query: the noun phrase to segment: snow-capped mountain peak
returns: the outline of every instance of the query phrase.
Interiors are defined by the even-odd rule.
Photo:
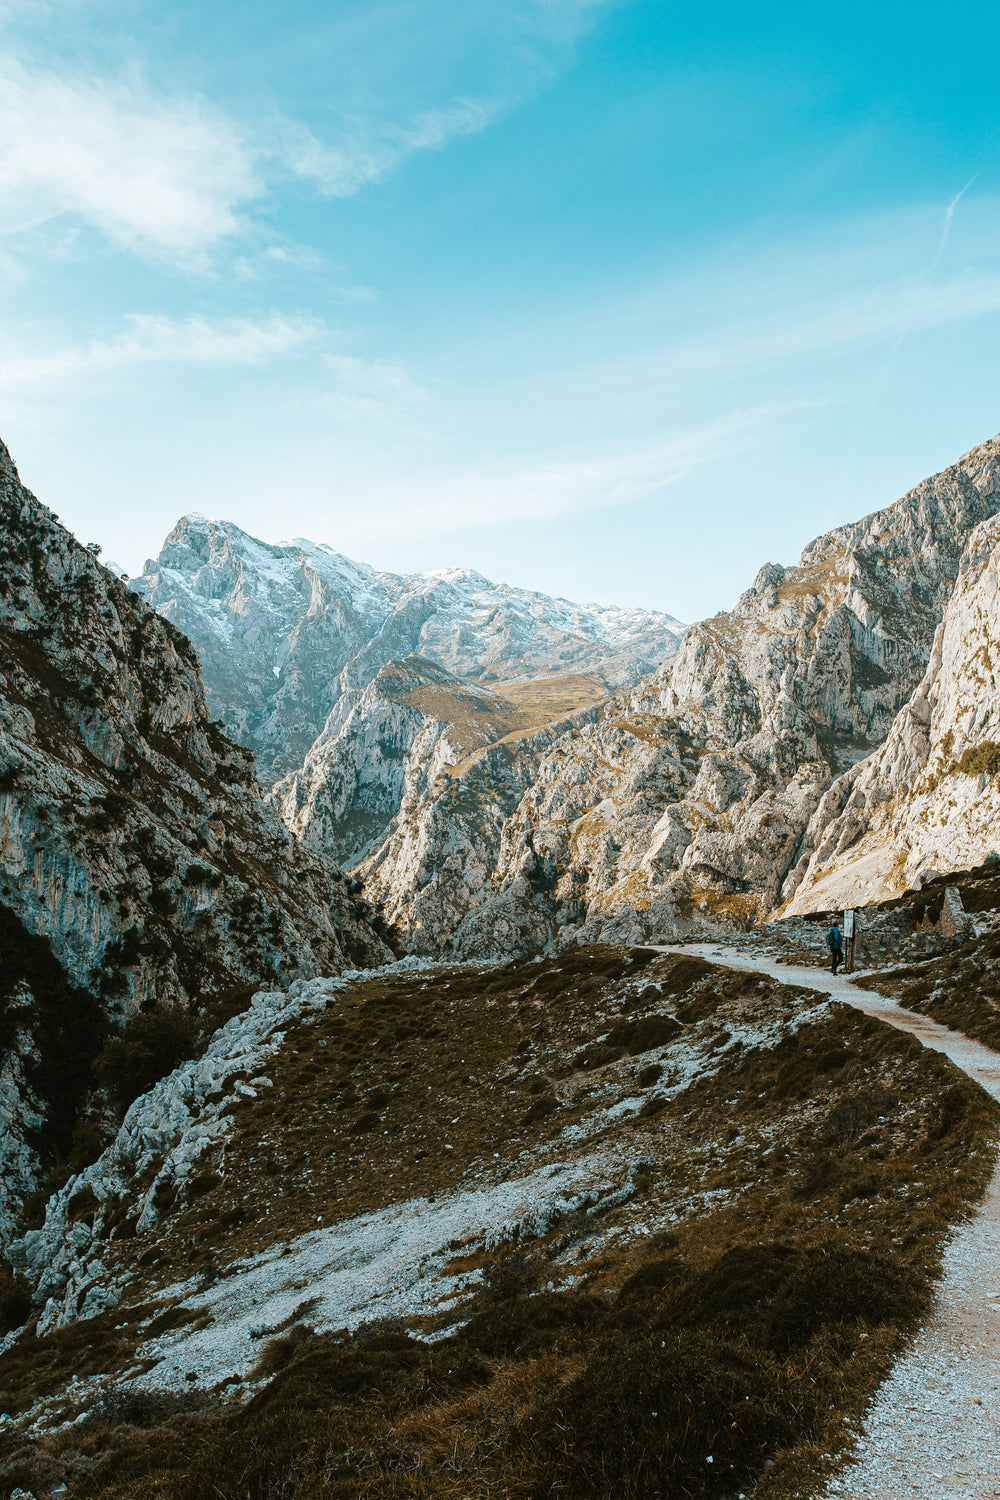
[[[192,513],[182,517],[132,588],[188,635],[200,653],[210,703],[231,733],[256,752],[261,779],[266,783],[299,766],[345,690],[363,691],[388,661],[417,654],[461,677],[521,681],[563,673],[597,673],[607,690],[631,685],[675,653],[685,628],[675,618],[658,611],[581,604],[490,580],[474,569],[454,567],[408,575],[382,571],[303,536],[272,544],[254,537],[233,523]]]

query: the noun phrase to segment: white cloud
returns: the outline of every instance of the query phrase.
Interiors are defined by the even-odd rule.
[[[414,413],[424,417],[432,391],[416,381],[402,361],[390,358],[367,358],[326,352],[322,358],[323,366],[332,378],[311,400],[312,405],[338,419],[348,418],[354,425],[356,419],[391,427],[395,442],[406,436],[411,438],[424,430],[414,426]]]
[[[0,209],[7,224],[15,226],[64,212],[79,216],[123,245],[182,257],[200,252],[239,227],[239,207],[263,190],[250,148],[234,125],[200,99],[155,97],[138,82],[59,77],[0,59]]]
[[[0,360],[0,384],[19,391],[27,385],[50,385],[64,380],[153,364],[250,365],[293,355],[317,343],[326,332],[325,325],[312,318],[275,315],[264,320],[228,319],[213,322],[199,317],[177,320],[155,315],[133,315],[126,318],[124,330],[114,336],[37,355],[8,353]]]
[[[61,215],[75,216],[127,248],[179,260],[191,259],[246,228],[245,210],[264,194],[266,178],[283,169],[313,183],[324,196],[350,196],[366,184],[381,181],[411,154],[444,148],[452,140],[485,129],[499,109],[471,99],[458,99],[448,106],[419,113],[404,123],[356,123],[333,145],[319,139],[304,123],[284,117],[247,129],[203,99],[154,93],[137,77],[61,76],[0,56],[0,217],[9,236]]]
[[[279,119],[276,154],[295,175],[315,182],[325,195],[337,197],[349,196],[368,183],[381,181],[407,157],[424,150],[440,150],[454,139],[484,130],[500,112],[499,106],[463,98],[444,108],[419,113],[407,124],[384,124],[376,129],[357,127],[352,137],[335,146],[321,141],[301,122],[284,118]]]
[[[995,242],[965,250],[960,268],[942,274],[936,265],[900,274],[899,263],[916,259],[911,245],[921,227],[912,213],[876,242],[867,225],[848,225],[824,250],[802,245],[739,261],[722,261],[666,282],[646,283],[616,304],[595,312],[590,326],[593,344],[610,351],[595,359],[588,350],[567,363],[562,376],[567,391],[637,392],[663,399],[664,390],[690,390],[693,380],[711,384],[803,368],[812,380],[820,363],[900,341],[903,337],[972,322],[1000,311],[1000,266],[996,262]],[[559,331],[543,330],[548,343],[559,345]],[[575,331],[570,328],[564,343],[571,348]]]
[[[967,271],[937,285],[921,277],[903,278],[890,282],[860,287],[845,294],[833,294],[823,299],[784,305],[777,326],[741,340],[676,353],[674,357],[689,369],[764,365],[802,357],[862,348],[911,330],[929,329],[952,322],[975,318],[1000,309],[1000,271]]]

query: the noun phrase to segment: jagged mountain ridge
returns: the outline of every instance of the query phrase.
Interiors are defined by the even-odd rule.
[[[435,573],[401,576],[352,561],[330,547],[303,539],[271,545],[253,538],[232,523],[191,515],[182,518],[132,587],[192,640],[200,655],[210,706],[223,718],[228,732],[255,751],[264,785],[298,769],[343,695],[361,693],[389,661],[417,654],[461,677],[474,677],[481,683],[546,677],[558,673],[598,674],[593,697],[634,682],[675,651],[684,627],[667,614],[644,610],[579,604],[492,581],[471,570],[448,569]]]
[[[902,894],[927,870],[977,866],[1000,845],[1000,583],[1000,519],[990,518],[973,531],[962,558],[958,581],[936,636],[925,676],[895,721],[887,739],[875,753],[831,786],[809,823],[802,852],[782,891],[789,914],[871,902]]]
[[[40,993],[32,977],[30,939],[44,939],[68,985],[98,1000],[96,1015],[118,1017],[147,1002],[185,1004],[237,985],[340,970],[349,962],[379,962],[391,956],[360,914],[338,869],[291,838],[273,808],[262,801],[250,753],[228,740],[206,707],[198,659],[189,641],[111,574],[22,486],[8,452],[0,445],[0,808],[0,906],[6,914],[2,1039],[10,1048],[7,1125],[26,1140],[35,1114],[69,1107],[60,1069],[50,1070],[49,1093],[25,1092],[25,1073],[37,1073],[51,1050],[64,1052],[77,1004],[52,981]],[[72,1046],[85,1053],[96,1037],[77,1036]]]
[[[967,541],[975,528],[1000,510],[1000,441],[993,438],[892,505],[819,538],[806,548],[796,569],[766,565],[732,611],[689,628],[677,656],[634,690],[602,705],[549,744],[500,753],[488,749],[421,789],[415,782],[388,836],[360,866],[369,892],[419,951],[472,954],[534,951],[548,943],[680,936],[728,909],[769,909],[800,854],[807,825],[832,781],[882,742],[923,676]]]

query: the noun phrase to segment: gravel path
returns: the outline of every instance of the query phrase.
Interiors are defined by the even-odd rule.
[[[996,1171],[975,1214],[959,1229],[947,1248],[933,1315],[878,1392],[851,1466],[822,1492],[826,1497],[848,1497],[852,1500],[902,1500],[902,1496],[931,1500],[993,1500],[1000,1498],[1000,1171]],[[663,950],[697,954],[730,967],[761,971],[783,981],[824,991],[916,1037],[927,1046],[940,1050],[995,1098],[1000,1099],[1000,1054],[924,1017],[903,1010],[891,1000],[855,989],[849,977],[814,968],[781,964],[711,942]]]

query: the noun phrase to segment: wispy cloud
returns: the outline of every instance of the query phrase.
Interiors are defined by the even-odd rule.
[[[790,299],[783,305],[779,322],[748,337],[674,354],[691,366],[731,368],[734,364],[761,365],[846,349],[857,349],[899,336],[902,330],[930,328],[1000,310],[1000,270],[966,270],[937,285],[928,285],[924,277],[905,277],[798,301]]]
[[[121,245],[183,256],[198,253],[238,228],[240,207],[263,190],[252,150],[234,123],[200,99],[156,96],[139,81],[86,77],[59,77],[8,59],[0,61],[0,209],[9,231],[46,217],[70,213],[99,228]]]
[[[426,479],[417,474],[408,475],[405,493],[396,498],[382,494],[372,519],[375,531],[448,531],[458,527],[562,518],[640,501],[664,491],[704,465],[743,450],[758,440],[762,431],[814,403],[786,402],[729,412],[714,422],[676,433],[654,445],[594,457],[531,465],[485,465],[449,476],[437,471]]]
[[[337,353],[325,353],[322,357],[322,365],[327,378],[310,401],[312,405],[338,419],[360,419],[383,426],[390,425],[396,441],[405,434],[414,436],[413,418],[416,412],[423,418],[432,394],[428,387],[418,383],[402,360],[390,358],[367,358]]]
[[[283,116],[246,128],[202,98],[157,94],[138,77],[63,76],[0,58],[0,214],[6,235],[20,233],[63,214],[83,221],[129,249],[176,260],[192,259],[247,228],[249,207],[264,195],[268,180],[285,171],[310,182],[325,196],[344,197],[382,180],[413,154],[444,149],[452,140],[484,130],[503,108],[465,97],[402,121],[359,121],[340,130],[337,140],[323,141],[303,123]]]
[[[323,364],[344,385],[363,391],[383,394],[390,393],[409,399],[423,398],[428,394],[427,389],[415,382],[405,365],[401,361],[386,358],[376,359],[364,359],[354,356],[327,353],[323,357]]]
[[[314,181],[324,194],[336,197],[349,196],[368,183],[382,181],[408,156],[422,151],[442,149],[454,139],[484,130],[501,112],[501,106],[463,98],[447,107],[421,113],[405,124],[382,123],[376,127],[358,125],[336,144],[324,143],[301,122],[283,118],[278,121],[276,154],[296,176]]]
[[[457,25],[427,7],[389,3],[370,16],[343,19],[347,61],[333,68],[327,127],[319,129],[280,111],[265,118],[245,118],[177,84],[152,85],[162,58],[137,51],[140,62],[101,71],[56,62],[51,37],[69,38],[64,54],[96,56],[84,15],[92,0],[0,0],[0,20],[8,21],[6,51],[0,55],[0,232],[14,235],[62,214],[94,227],[119,245],[148,256],[196,263],[221,242],[251,228],[254,211],[289,172],[329,197],[345,197],[386,178],[407,160],[483,130],[530,95],[610,0],[486,0]],[[495,69],[466,68],[449,88],[436,81],[410,89],[404,102],[384,79],[370,91],[354,89],[353,79],[371,72],[379,80],[379,53],[401,51],[409,61],[401,76],[421,80],[419,49],[414,63],[414,43],[433,48],[436,25],[443,27],[439,48],[461,54],[469,41],[506,61]],[[125,28],[113,26],[115,52],[108,47],[117,0],[97,6],[107,26],[96,26],[108,56],[121,55]],[[359,49],[359,64],[352,69],[352,45]]]
[[[646,286],[643,291],[641,324],[632,307],[611,310],[596,325],[596,342],[614,349],[596,361],[585,356],[566,366],[562,377],[567,390],[642,391],[688,386],[692,380],[716,382],[792,370],[806,360],[814,370],[819,362],[890,344],[895,347],[904,336],[968,322],[1000,311],[1000,265],[969,266],[933,280],[926,272],[879,274],[881,267],[850,267],[846,252],[839,263],[835,251],[823,263],[803,253],[791,269],[777,256],[774,264],[718,267],[706,276],[679,277],[669,288]],[[549,342],[557,342],[557,333],[545,330]]]
[[[313,318],[275,315],[260,321],[233,319],[213,321],[197,317],[176,320],[156,315],[133,315],[125,319],[125,328],[112,337],[64,347],[41,355],[8,353],[0,360],[0,385],[22,391],[26,385],[47,385],[84,376],[108,373],[131,367],[156,364],[251,365],[293,355],[316,345],[327,332],[325,325]]]

